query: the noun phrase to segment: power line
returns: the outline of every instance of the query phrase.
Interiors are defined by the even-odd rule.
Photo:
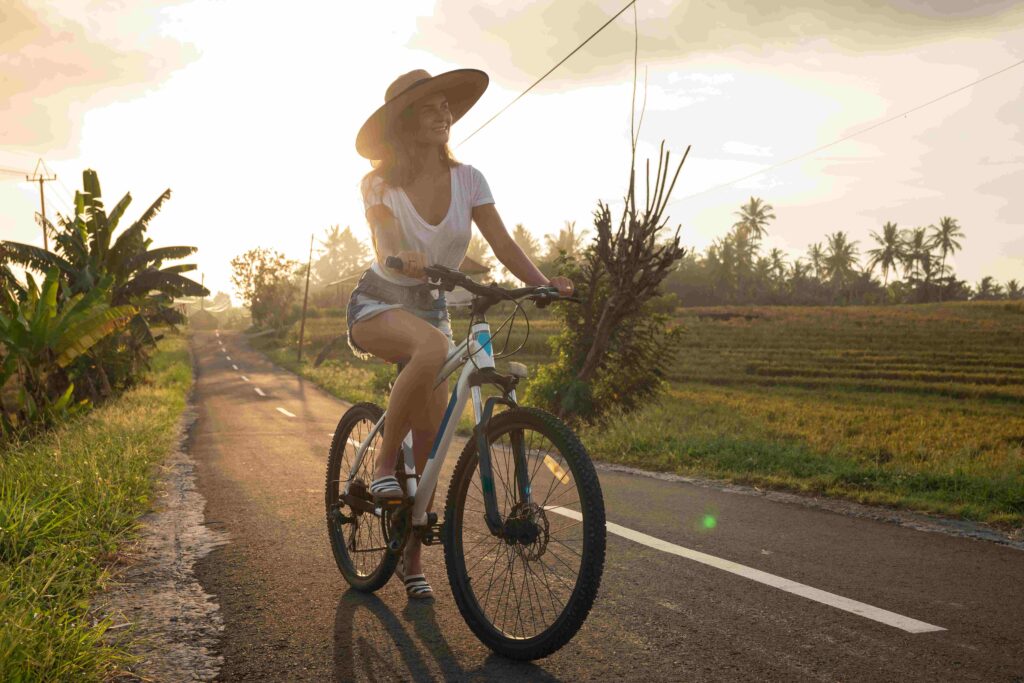
[[[634,5],[637,0],[631,0],[620,10],[554,66],[487,121],[456,145],[458,147],[465,143],[498,117],[525,95],[570,58],[630,7]]]
[[[843,137],[775,164],[719,185],[673,200],[669,205],[675,204],[684,200],[712,192],[756,176],[776,169],[782,166],[801,159],[894,121],[972,87],[980,83],[1024,64],[1024,60],[1017,62],[916,106]]]

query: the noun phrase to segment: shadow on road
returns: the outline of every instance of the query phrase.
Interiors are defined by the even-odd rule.
[[[350,589],[341,596],[336,611],[334,635],[334,681],[410,680],[418,682],[440,680],[520,681],[525,680],[549,683],[560,683],[561,679],[551,675],[532,663],[516,662],[491,654],[479,665],[467,669],[452,650],[437,621],[434,603],[410,601],[398,616],[379,597]]]

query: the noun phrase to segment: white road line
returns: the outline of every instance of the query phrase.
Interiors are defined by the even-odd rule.
[[[231,361],[232,360],[230,356],[228,355],[227,354],[226,359],[227,361]]]
[[[238,371],[239,369],[239,367],[237,365],[233,364],[232,366],[233,370]]]
[[[294,418],[296,415],[287,410],[282,407],[276,407],[276,410],[281,413],[288,417]]]
[[[250,382],[250,379],[247,377],[243,375],[242,377],[241,375],[241,379],[246,382]]]
[[[215,336],[219,338],[220,334],[219,331],[215,331]]]
[[[730,561],[677,545],[607,521],[606,526],[609,532],[655,549],[689,559],[842,610],[912,633],[921,633],[942,631],[946,629],[812,587]],[[549,506],[549,510],[578,521],[582,521],[582,515],[577,511],[557,506]]]
[[[256,387],[255,390],[256,393],[262,397],[265,397],[266,395],[260,388]]]

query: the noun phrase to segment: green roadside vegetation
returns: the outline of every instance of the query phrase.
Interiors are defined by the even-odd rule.
[[[185,338],[167,335],[149,361],[151,368],[132,388],[94,410],[75,416],[30,440],[4,444],[0,464],[0,672],[4,681],[72,680],[77,681],[105,681],[129,659],[127,653],[105,642],[104,635],[113,624],[91,611],[91,598],[105,583],[119,546],[132,535],[138,517],[149,508],[153,467],[175,447],[179,436],[178,425],[193,377]]]
[[[614,415],[601,424],[583,427],[580,434],[596,459],[637,467],[893,506],[985,522],[1007,529],[1024,529],[1024,329],[1024,303],[983,301],[917,305],[826,307],[739,306],[678,309],[675,319],[686,330],[663,397],[629,415]],[[295,365],[298,323],[279,339],[253,339],[271,358],[344,399],[385,401],[387,366],[355,359],[342,341],[319,369],[309,363],[330,339],[345,332],[345,319],[337,314],[307,320],[303,367]],[[546,341],[555,331],[555,320],[532,316],[531,336],[524,351],[514,358],[535,368],[551,359]],[[464,321],[457,317],[452,327],[464,330]],[[521,327],[511,347],[522,341]]]

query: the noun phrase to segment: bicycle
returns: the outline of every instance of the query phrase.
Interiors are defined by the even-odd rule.
[[[437,387],[462,366],[422,475],[416,474],[409,433],[404,437],[395,475],[407,495],[395,502],[377,503],[369,493],[387,415],[373,403],[357,403],[342,416],[332,440],[326,478],[327,525],[335,561],[350,586],[369,593],[387,584],[408,541],[413,535],[427,545],[442,543],[449,582],[458,608],[473,633],[494,652],[512,659],[531,660],[550,655],[568,642],[582,626],[596,597],[604,565],[606,538],[604,502],[596,471],[580,439],[553,414],[518,405],[515,386],[526,374],[526,366],[510,362],[508,374],[497,372],[487,311],[502,301],[512,301],[516,309],[497,331],[522,311],[521,300],[532,300],[539,306],[577,298],[561,297],[553,286],[507,289],[479,284],[457,271],[435,265],[424,269],[431,286],[450,291],[459,285],[473,294],[467,338],[450,353],[437,378]],[[476,426],[458,460],[449,486],[441,525],[435,512],[427,512],[460,415],[471,398]],[[482,399],[483,385],[496,386],[501,394]],[[386,265],[401,268],[401,262],[391,256]]]

